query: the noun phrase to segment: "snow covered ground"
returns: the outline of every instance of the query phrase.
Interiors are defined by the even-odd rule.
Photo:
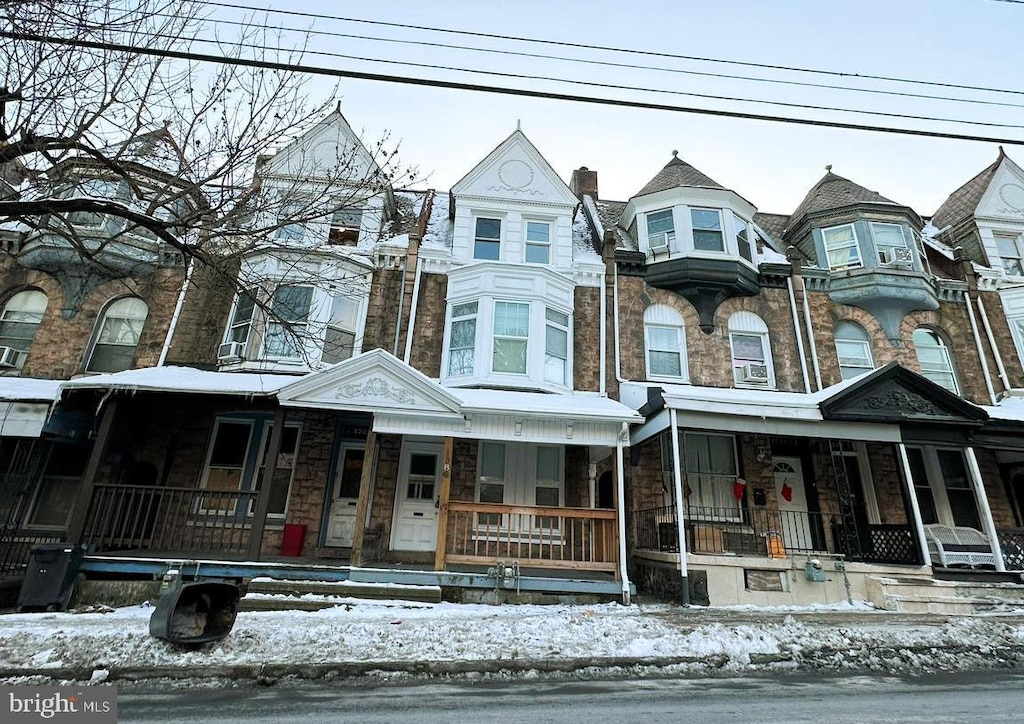
[[[336,607],[314,612],[241,612],[228,638],[196,650],[184,650],[151,637],[147,627],[153,608],[146,606],[87,613],[8,614],[0,617],[0,675],[9,678],[72,670],[92,672],[93,681],[115,680],[134,670],[179,668],[201,678],[204,667],[259,666],[309,666],[362,663],[400,671],[404,662],[441,673],[452,670],[497,672],[506,667],[523,672],[538,662],[578,659],[582,667],[649,667],[673,673],[734,673],[766,666],[798,669],[845,668],[868,670],[938,670],[1024,666],[1024,615],[947,618],[908,616],[871,611],[865,604],[834,606],[827,609],[682,609],[668,605],[504,606],[339,599]]]

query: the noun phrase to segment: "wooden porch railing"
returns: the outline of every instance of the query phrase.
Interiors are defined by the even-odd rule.
[[[244,554],[247,550],[251,529],[250,512],[255,504],[257,491],[222,491],[188,488],[99,484],[95,486],[81,542],[94,545],[97,551],[132,550],[184,553]]]
[[[448,516],[444,561],[450,563],[478,564],[491,563],[499,559],[515,559],[523,566],[550,568],[616,571],[618,544],[615,510],[554,507],[537,507],[450,501],[448,505]]]

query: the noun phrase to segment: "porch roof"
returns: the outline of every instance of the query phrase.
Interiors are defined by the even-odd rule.
[[[986,411],[992,420],[1011,422],[1024,422],[1024,396],[1010,395],[999,401],[997,405],[991,406],[984,406],[982,409]]]
[[[33,401],[51,403],[57,399],[62,381],[32,378],[10,377],[0,377],[0,400],[9,401],[28,402]]]
[[[49,414],[50,408],[59,394],[60,381],[31,378],[0,377],[0,437],[39,437]]]
[[[638,423],[643,419],[641,415],[620,402],[596,394],[580,393],[553,394],[499,390],[473,389],[453,389],[452,391],[462,402],[461,408],[464,413],[518,414],[533,417],[548,417],[585,419],[590,421]]]
[[[293,376],[251,373],[217,372],[177,366],[165,366],[130,370],[73,379],[60,383],[60,390],[89,389],[104,389],[130,391],[174,392],[200,394],[238,395],[251,397],[272,396],[280,389],[297,379]]]

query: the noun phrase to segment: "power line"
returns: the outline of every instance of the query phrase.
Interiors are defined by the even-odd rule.
[[[830,84],[704,71],[582,58],[500,49],[417,40],[401,39],[322,30],[311,30],[295,27],[275,26],[275,30],[308,34],[312,36],[360,40],[501,55],[634,70],[649,71],[714,78],[859,93],[913,98],[939,101],[1014,108],[1024,108],[1024,104],[980,99],[974,99],[871,88],[862,88]],[[240,21],[213,19],[213,24],[247,27],[247,23]],[[171,18],[171,14],[155,13],[159,16]],[[308,50],[305,52],[331,55],[328,53]]]
[[[938,131],[934,131],[779,116],[726,110],[689,107],[620,99],[613,99],[449,81],[327,68],[316,66],[239,58],[228,58],[218,55],[49,36],[0,30],[0,37],[65,46],[114,51],[227,65],[267,69],[344,78],[507,95],[601,105],[763,121],[820,127],[867,131],[912,136],[1020,145],[1024,145],[1024,139],[1008,138]]]
[[[407,66],[416,68],[466,73],[520,80],[543,81],[608,89],[681,96],[711,100],[777,106],[781,107],[854,114],[910,120],[918,120],[995,128],[1024,129],[1023,125],[995,122],[966,120],[953,118],[895,113],[833,106],[823,106],[755,98],[740,97],[598,82],[539,75],[530,75],[397,60],[385,59],[305,49],[305,54],[365,62]],[[222,47],[226,45],[249,50],[267,50],[264,46],[238,42],[193,38],[194,42]],[[169,40],[183,40],[178,36],[150,32],[147,37]]]
[[[464,30],[344,17],[329,16],[320,14],[269,8],[257,8],[229,3],[207,2],[211,6],[304,17],[320,20],[329,20],[376,25],[399,28],[521,42],[630,54],[712,63],[717,63],[765,69],[863,79],[951,88],[1003,94],[1024,95],[1024,90],[1017,90],[947,83],[942,82],[817,69],[687,55],[655,51],[586,44]],[[1024,5],[1024,0],[1000,0],[1018,2]]]

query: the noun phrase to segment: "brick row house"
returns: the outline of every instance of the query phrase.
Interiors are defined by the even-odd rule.
[[[106,219],[66,219],[106,256],[85,258],[65,240],[5,225],[0,327],[1,476],[2,558],[13,571],[34,541],[71,540],[91,546],[86,569],[101,575],[156,575],[175,559],[221,561],[226,573],[250,578],[289,564],[334,579],[431,582],[451,587],[608,596],[628,600],[638,587],[697,603],[797,603],[879,597],[872,587],[887,576],[929,577],[954,565],[1021,570],[1024,518],[1023,296],[1024,173],[1006,156],[959,189],[931,219],[828,171],[791,215],[765,214],[675,155],[642,190],[622,204],[599,198],[596,172],[580,167],[567,185],[520,130],[513,132],[447,192],[402,190],[375,182],[380,171],[338,111],[259,165],[260,189],[283,200],[273,234],[241,239],[230,280]],[[78,193],[117,195],[117,186],[87,164],[54,173]],[[175,174],[141,154],[137,173],[167,194]],[[325,199],[330,213],[310,213],[310,198]]]

